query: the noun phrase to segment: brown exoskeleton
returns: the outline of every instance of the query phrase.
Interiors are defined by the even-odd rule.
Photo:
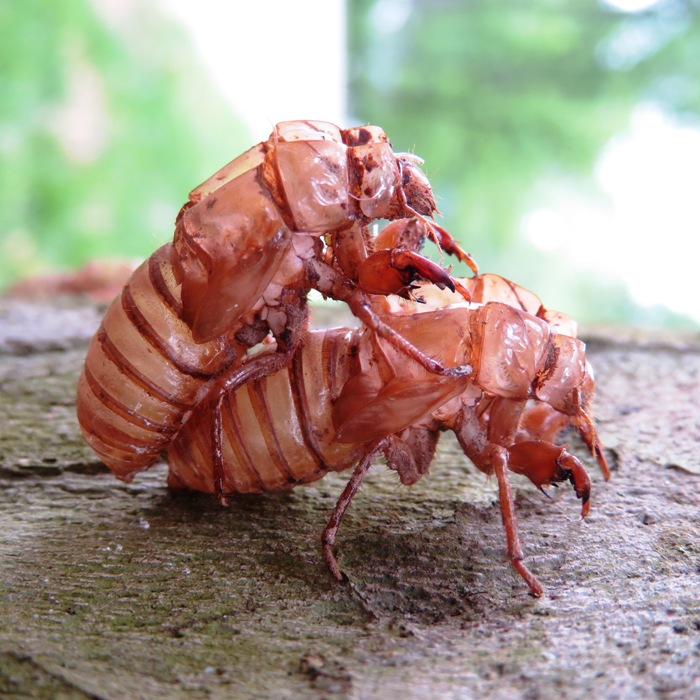
[[[477,271],[472,260],[443,229],[428,218],[436,211],[432,192],[413,155],[394,153],[382,129],[368,126],[344,130],[324,122],[302,121],[278,123],[269,139],[241,155],[194,190],[178,216],[173,242],[157,250],[133,275],[108,310],[90,346],[78,390],[78,417],[86,440],[112,470],[126,479],[155,461],[194,408],[225,390],[237,375],[237,368],[249,350],[267,336],[274,338],[274,353],[257,359],[245,369],[252,376],[262,376],[289,364],[306,321],[306,298],[310,288],[345,302],[363,323],[437,375],[467,373],[469,367],[446,368],[394,331],[373,309],[374,294],[399,293],[409,296],[413,279],[427,279],[441,286],[453,287],[450,275],[417,251],[426,236]],[[371,220],[416,217],[390,239],[388,234],[377,246],[366,231]]]
[[[546,311],[535,296],[498,276],[486,275],[463,282],[483,304],[440,306],[451,300],[444,294],[428,300],[424,313],[410,313],[415,307],[391,310],[383,319],[403,337],[434,355],[445,367],[473,366],[471,376],[435,376],[369,329],[338,329],[309,333],[288,367],[260,378],[247,376],[245,364],[220,401],[201,404],[168,447],[169,485],[216,493],[251,493],[288,488],[355,465],[351,477],[332,514],[323,536],[324,557],[334,577],[343,578],[332,548],[340,521],[378,452],[383,453],[404,484],[413,484],[428,472],[441,431],[453,430],[465,454],[483,473],[496,475],[510,561],[536,597],[544,588],[524,564],[507,470],[526,475],[538,488],[569,479],[582,503],[582,516],[589,511],[590,480],[578,459],[554,441],[562,428],[572,424],[595,455],[607,479],[609,472],[589,410],[594,385],[582,343],[571,335],[574,322],[562,315]]]

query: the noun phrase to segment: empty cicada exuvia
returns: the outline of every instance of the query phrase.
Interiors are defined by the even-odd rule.
[[[306,298],[310,288],[345,302],[366,326],[439,375],[464,373],[467,368],[446,368],[391,329],[372,308],[377,294],[398,294],[410,297],[413,280],[424,279],[443,287],[455,288],[450,274],[417,252],[426,236],[477,271],[472,259],[430,218],[436,210],[432,192],[413,155],[394,153],[383,130],[370,126],[343,130],[326,122],[302,121],[278,123],[269,139],[241,155],[194,190],[178,216],[173,241],[156,251],[134,274],[108,310],[90,346],[78,391],[78,416],[85,438],[104,462],[124,479],[153,463],[198,404],[225,390],[250,348],[265,339],[274,340],[272,355],[261,360],[256,373],[248,366],[250,376],[262,376],[288,364],[300,340],[307,316]],[[375,241],[367,225],[375,219],[396,219],[408,216]]]
[[[355,468],[324,532],[324,556],[335,578],[342,577],[332,549],[341,518],[377,453],[383,453],[404,484],[413,484],[429,471],[440,431],[453,430],[466,456],[483,472],[496,475],[510,561],[536,596],[543,592],[541,584],[523,562],[507,470],[527,476],[538,488],[569,479],[582,503],[584,517],[589,507],[590,481],[580,461],[555,441],[561,430],[572,425],[595,454],[607,479],[608,469],[589,410],[594,386],[583,343],[575,337],[574,323],[567,316],[544,310],[536,296],[498,276],[487,275],[464,281],[480,304],[454,303],[455,297],[426,289],[427,304],[387,308],[383,320],[404,337],[439,360],[445,367],[472,366],[470,376],[437,376],[410,359],[369,328],[312,331],[294,355],[290,366],[251,381],[242,366],[238,379],[222,397],[199,406],[168,448],[169,485],[216,493],[245,493],[284,489],[323,477],[327,472]]]

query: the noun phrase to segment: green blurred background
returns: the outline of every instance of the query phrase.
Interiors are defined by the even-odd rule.
[[[482,269],[500,272],[538,293],[548,306],[563,309],[586,322],[617,322],[698,327],[700,310],[695,259],[700,238],[700,130],[700,0],[625,0],[602,2],[583,0],[360,0],[286,3],[261,0],[257,4],[142,0],[59,0],[55,2],[0,0],[0,289],[26,276],[75,268],[96,257],[144,258],[172,235],[173,219],[191,188],[270,131],[273,122],[260,124],[242,112],[257,104],[269,119],[311,118],[382,125],[397,150],[413,150],[425,159],[446,227],[474,254]],[[342,94],[325,108],[323,98]]]

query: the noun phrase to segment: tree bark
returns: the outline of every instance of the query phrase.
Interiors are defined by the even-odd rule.
[[[495,484],[474,469],[446,434],[429,476],[410,489],[377,464],[351,507],[337,538],[339,563],[349,582],[335,584],[323,563],[319,536],[349,474],[334,475],[288,493],[233,498],[227,509],[202,494],[171,495],[165,486],[166,467],[159,465],[127,485],[115,480],[82,442],[74,413],[75,386],[89,338],[102,312],[88,305],[0,300],[0,695],[9,698],[232,698],[273,697],[471,698],[688,697],[700,695],[700,455],[700,337],[660,332],[643,334],[621,329],[587,333],[588,355],[597,372],[597,421],[614,472],[607,484],[587,460],[594,482],[591,513],[582,524],[575,495],[564,487],[549,501],[524,480],[512,477],[525,560],[547,589],[543,598],[535,600],[507,562]]]

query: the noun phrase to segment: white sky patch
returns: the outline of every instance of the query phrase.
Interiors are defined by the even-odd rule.
[[[630,135],[612,142],[600,157],[597,170],[598,181],[613,201],[613,219],[615,234],[612,239],[614,255],[619,259],[621,272],[635,298],[642,304],[662,303],[672,309],[689,314],[700,320],[700,287],[698,269],[700,248],[700,129],[678,126],[653,106],[640,106],[634,113]]]
[[[410,0],[381,0],[371,9],[371,15],[373,24],[377,31],[386,34],[397,32],[404,26],[411,14],[412,4]]]
[[[316,119],[341,124],[345,123],[346,103],[346,66],[345,3],[341,0],[307,0],[303,3],[295,3],[284,0],[260,0],[243,3],[229,3],[218,0],[161,0],[164,6],[183,22],[222,93],[251,130],[253,138],[260,140],[266,139],[276,122],[293,119]]]
[[[679,125],[653,105],[641,105],[634,111],[629,132],[612,140],[600,155],[596,169],[597,181],[610,200],[610,208],[595,207],[575,196],[563,196],[551,206],[531,211],[523,222],[524,233],[531,242],[543,250],[561,250],[583,267],[625,282],[634,300],[643,305],[661,304],[676,312],[686,314],[700,321],[700,275],[698,271],[700,256],[700,129]]]
[[[651,8],[659,2],[659,0],[604,0],[605,4],[619,10],[632,13],[641,12]]]

